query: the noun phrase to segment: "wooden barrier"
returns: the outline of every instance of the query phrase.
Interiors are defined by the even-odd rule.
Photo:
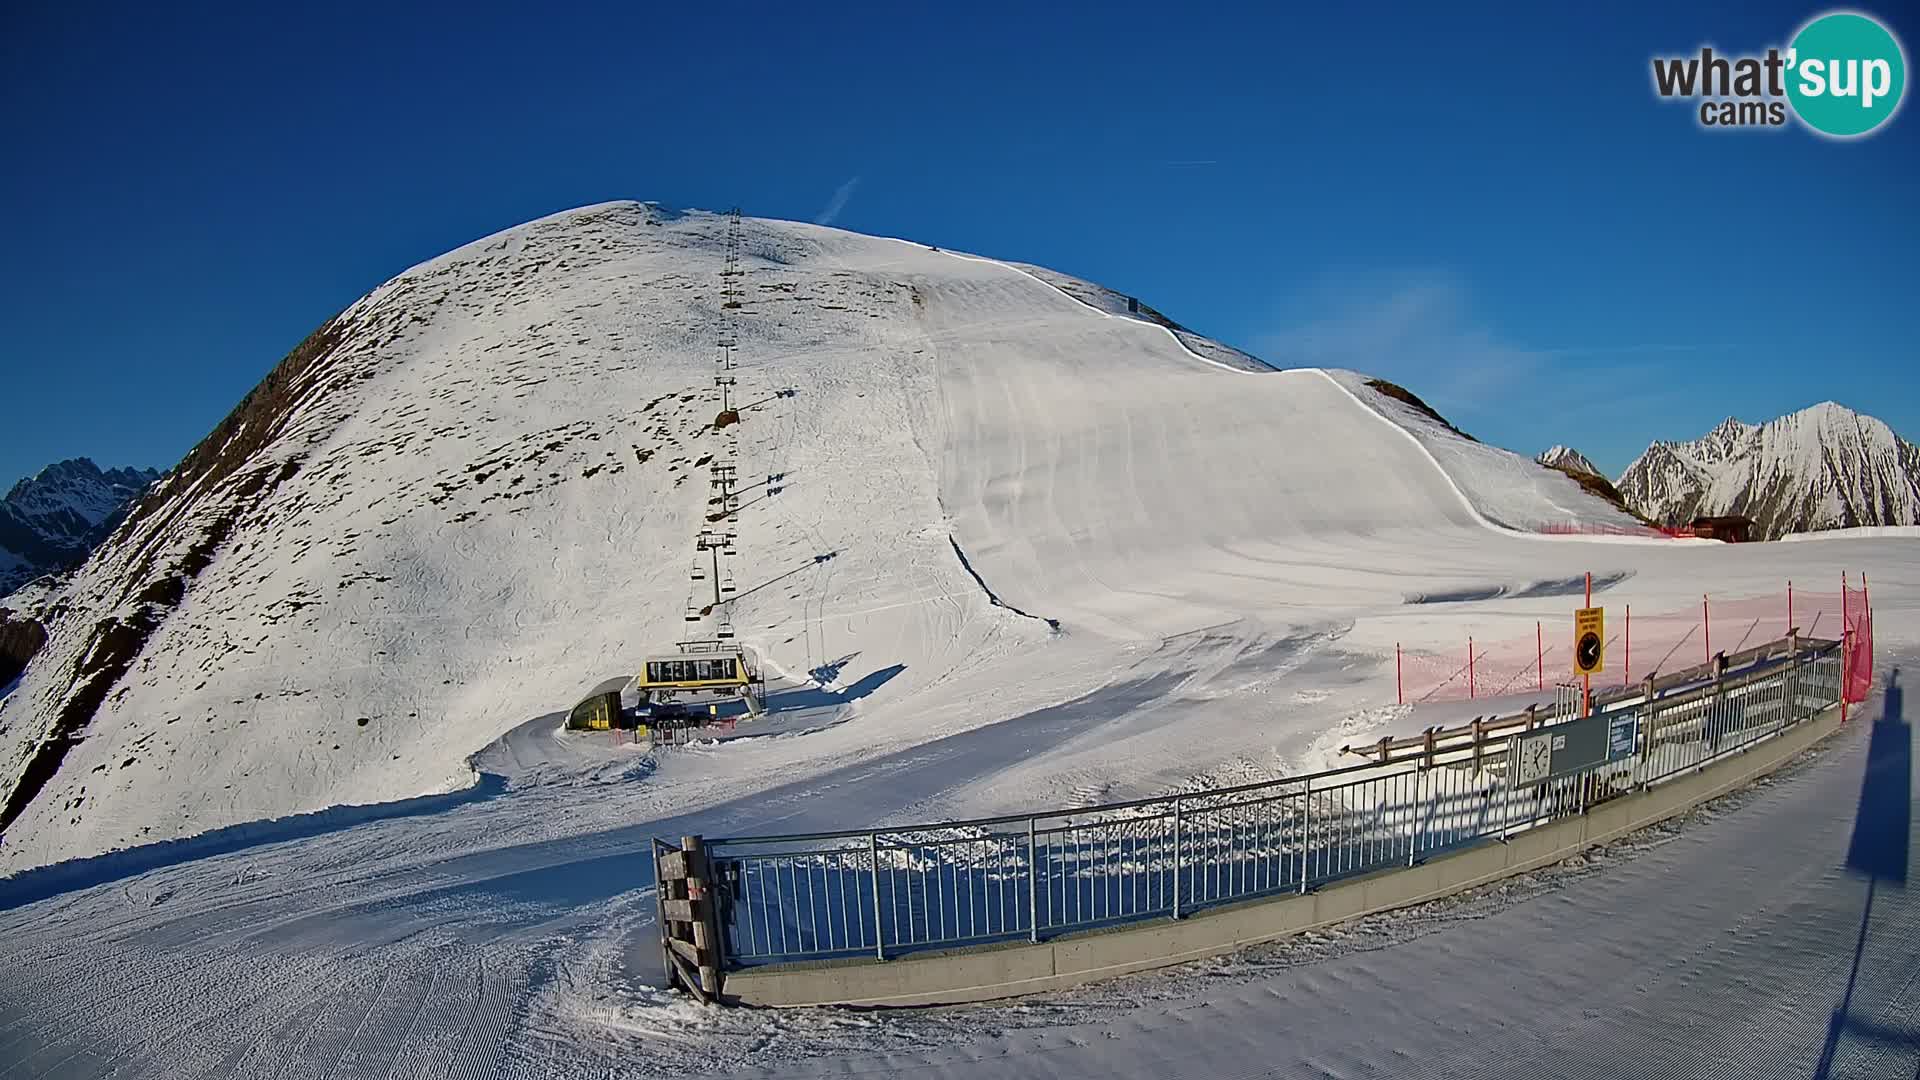
[[[712,880],[701,836],[686,836],[678,849],[657,843],[654,851],[663,947],[663,963],[670,985],[683,988],[704,1004],[712,1004],[722,992],[724,967]]]

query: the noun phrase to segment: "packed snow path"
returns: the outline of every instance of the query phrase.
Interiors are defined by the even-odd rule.
[[[644,889],[644,839],[696,824],[664,820],[541,842],[486,846],[544,813],[618,814],[620,793],[647,759],[613,762],[553,737],[547,720],[501,748],[519,774],[548,783],[422,817],[392,819],[156,870],[0,913],[0,1077],[599,1077],[613,1075],[1120,1077],[1699,1075],[1906,1077],[1920,1064],[1920,956],[1912,949],[1915,765],[1902,676],[1810,760],[1684,825],[1623,841],[1587,871],[1559,871],[1234,958],[1022,1003],[892,1014],[707,1010],[649,991],[651,893]],[[701,826],[810,828],[841,812],[876,812],[902,789],[981,767],[980,759],[934,750],[915,760],[882,760],[750,805],[719,806]]]
[[[1905,673],[1847,729],[1784,772],[1697,812],[1677,827],[1656,827],[1600,852],[1591,871],[1561,869],[1503,886],[1162,977],[1082,994],[1099,1000],[977,1010],[922,1024],[929,1030],[834,1036],[858,1048],[723,1076],[1071,1077],[1166,1078],[1420,1077],[1424,1080],[1536,1080],[1541,1077],[1804,1077],[1885,1080],[1920,1076],[1920,906],[1908,880],[1920,855],[1914,820],[1920,786],[1906,688],[1913,656]]]

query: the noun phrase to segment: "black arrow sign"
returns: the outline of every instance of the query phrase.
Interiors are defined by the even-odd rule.
[[[1601,639],[1597,633],[1587,632],[1581,636],[1577,644],[1577,663],[1580,670],[1590,672],[1598,667],[1601,657]]]

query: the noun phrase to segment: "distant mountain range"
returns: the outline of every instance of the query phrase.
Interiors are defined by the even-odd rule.
[[[1792,533],[1868,525],[1920,525],[1920,448],[1896,435],[1886,423],[1830,401],[1755,426],[1731,417],[1699,439],[1683,442],[1654,442],[1614,483],[1631,509],[1657,523],[1680,524],[1702,515],[1740,515],[1756,521],[1756,536],[1772,539]],[[1558,446],[1540,458],[1545,464],[1549,455],[1587,461],[1575,451]]]
[[[102,470],[89,459],[79,458],[56,463],[17,483],[0,502],[0,598],[40,575],[67,569],[81,562],[118,525],[130,503],[146,491],[161,475],[157,470],[129,468]]]

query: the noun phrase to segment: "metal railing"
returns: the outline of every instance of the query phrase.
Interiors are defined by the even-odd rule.
[[[1140,920],[1181,916],[1205,908],[1310,889],[1349,876],[1410,865],[1438,852],[1578,814],[1598,802],[1684,774],[1776,734],[1839,700],[1842,661],[1838,643],[1797,641],[1784,657],[1763,655],[1739,671],[1701,670],[1701,678],[1595,714],[1622,732],[1631,718],[1631,747],[1603,760],[1536,778],[1515,758],[1522,739],[1555,731],[1555,725],[1492,738],[1466,754],[1372,762],[1306,776],[1079,809],[911,827],[705,841],[716,886],[718,923],[726,966],[872,957],[1046,937]]]

